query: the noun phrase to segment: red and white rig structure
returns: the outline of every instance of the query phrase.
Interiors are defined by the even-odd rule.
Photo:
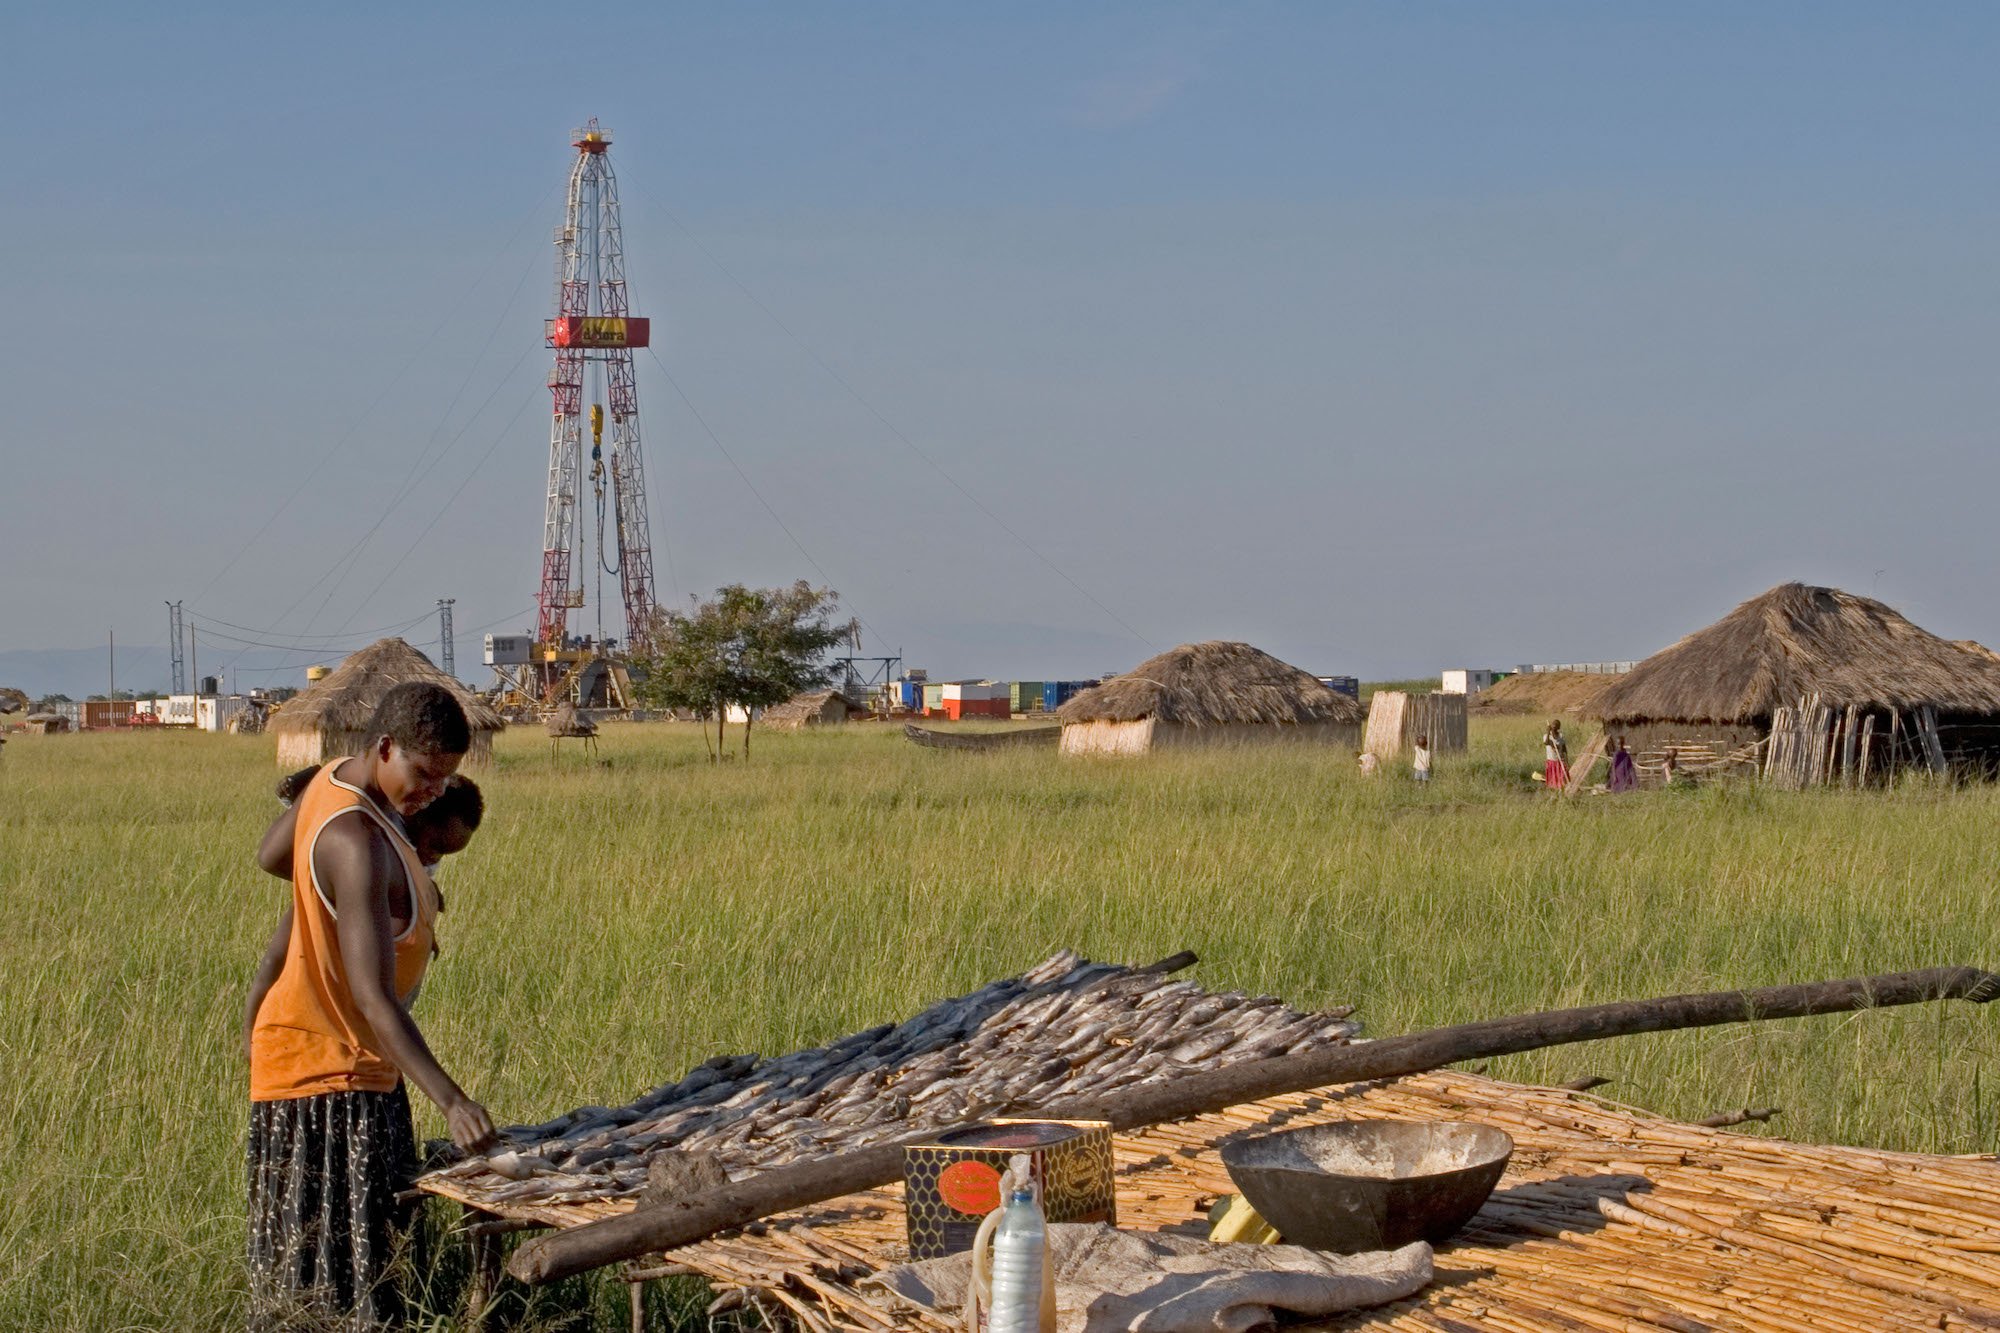
[[[630,315],[617,186],[608,156],[611,136],[594,118],[572,136],[576,157],[569,176],[565,222],[555,233],[557,252],[555,316],[545,322],[546,345],[555,350],[549,382],[553,400],[543,547],[534,656],[546,702],[575,687],[580,668],[603,651],[602,573],[616,575],[624,614],[624,644],[642,643],[656,604],[633,351],[649,344],[649,320]],[[596,500],[595,562],[599,575],[598,633],[589,650],[569,637],[568,613],[585,605],[578,533],[586,391],[590,391],[590,480]],[[605,534],[607,480],[615,531],[616,566],[608,564]],[[607,408],[612,432],[607,460],[603,437]]]

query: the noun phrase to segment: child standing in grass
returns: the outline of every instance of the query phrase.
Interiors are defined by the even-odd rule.
[[[1432,756],[1426,735],[1417,735],[1412,753],[1412,768],[1414,779],[1420,783],[1429,783],[1432,773]]]
[[[432,956],[438,896],[399,820],[417,816],[443,792],[470,746],[470,730],[458,698],[441,685],[413,681],[389,690],[370,721],[367,751],[322,767],[280,822],[291,820],[292,901],[267,947],[250,999],[249,1266],[252,1329],[388,1330],[403,1323],[402,1295],[391,1268],[411,1215],[396,1199],[416,1175],[414,1134],[403,1079],[414,1081],[444,1112],[454,1141],[468,1152],[483,1149],[495,1139],[490,1117],[440,1066],[405,1007]],[[270,869],[276,857],[268,837],[262,863]]]
[[[1543,741],[1545,752],[1545,785],[1550,791],[1560,792],[1567,788],[1569,777],[1567,762],[1567,746],[1562,731],[1560,719],[1552,719],[1545,730]]]

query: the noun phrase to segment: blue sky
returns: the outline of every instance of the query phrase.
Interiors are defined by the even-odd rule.
[[[542,339],[569,129],[594,114],[613,129],[635,310],[654,318],[659,359],[638,368],[662,595],[804,576],[836,586],[886,647],[937,673],[1064,677],[1117,669],[1175,641],[1241,636],[1313,669],[1389,676],[1460,664],[1641,656],[1786,577],[1875,592],[1940,633],[2000,639],[2000,593],[1987,571],[1996,328],[1995,11],[1978,5],[601,6],[582,19],[540,6],[214,7],[16,12],[0,49],[4,426],[0,673],[30,651],[164,640],[163,598],[184,597],[207,639],[201,657],[289,683],[302,667],[456,596],[464,674],[475,628],[523,625],[538,566],[548,413]]]

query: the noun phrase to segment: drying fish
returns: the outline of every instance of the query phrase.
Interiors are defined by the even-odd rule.
[[[1100,1094],[1172,1076],[1186,1066],[1229,1063],[1287,1049],[1347,1041],[1356,1029],[1343,1010],[1304,1015],[1266,996],[1208,993],[1190,981],[1084,961],[1066,950],[1021,975],[928,1007],[905,1023],[880,1025],[769,1061],[757,1055],[717,1056],[621,1108],[590,1105],[539,1125],[512,1127],[504,1153],[447,1167],[456,1190],[505,1206],[626,1199],[644,1190],[649,1159],[669,1150],[711,1153],[732,1174],[837,1153],[920,1128],[947,1126],[968,1117],[1032,1109],[1060,1098]]]

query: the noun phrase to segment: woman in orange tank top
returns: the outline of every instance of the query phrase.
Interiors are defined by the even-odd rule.
[[[440,684],[410,683],[390,689],[372,717],[365,753],[324,765],[298,800],[290,854],[292,901],[266,951],[250,996],[249,1250],[252,1328],[390,1329],[402,1321],[402,1299],[391,1272],[394,1252],[408,1228],[409,1210],[395,1201],[415,1175],[415,1149],[404,1077],[414,1083],[444,1111],[455,1143],[469,1152],[484,1149],[495,1138],[490,1118],[439,1065],[401,1001],[419,984],[432,952],[438,899],[399,822],[434,800],[469,749],[470,731],[458,699]]]

